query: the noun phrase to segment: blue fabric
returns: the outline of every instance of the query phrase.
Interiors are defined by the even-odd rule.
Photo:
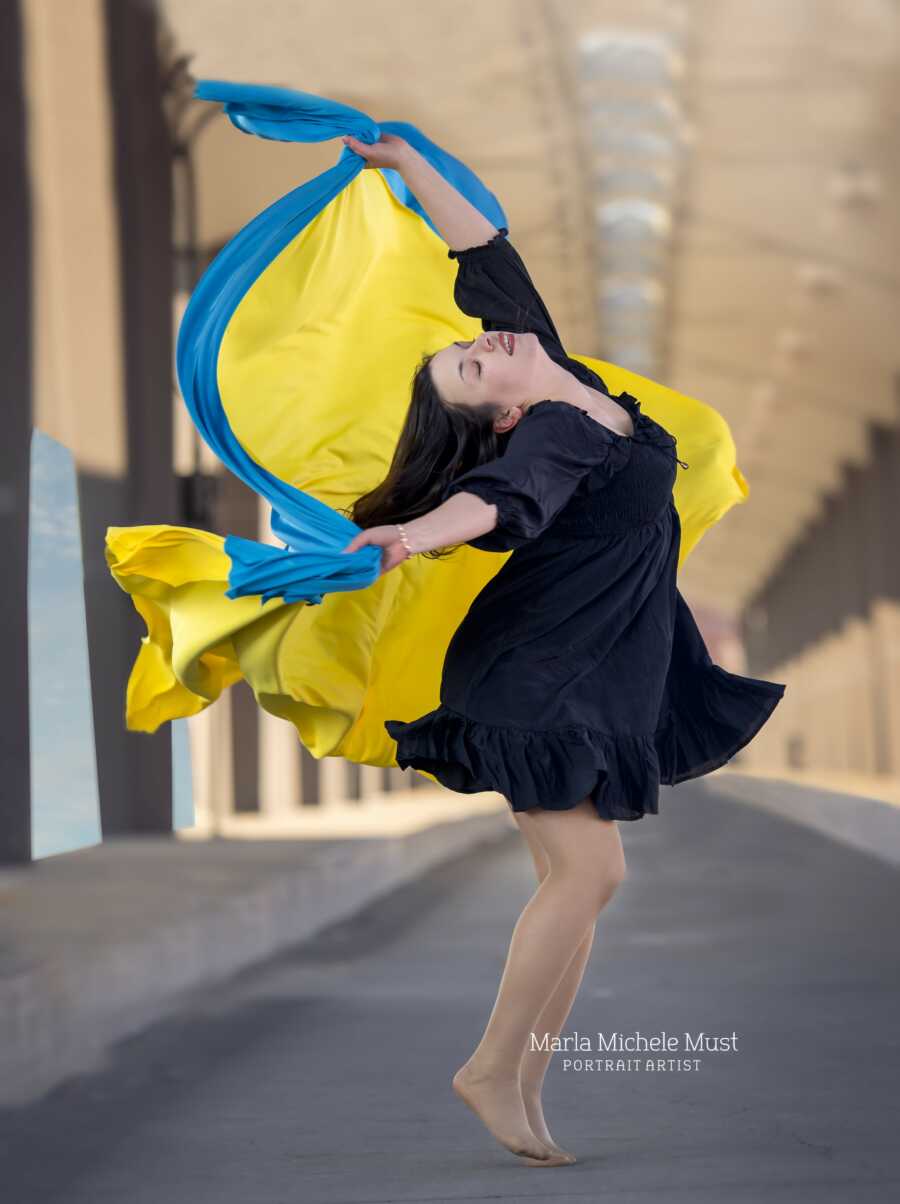
[[[275,597],[317,605],[328,592],[364,588],[378,579],[382,549],[368,546],[346,555],[341,550],[362,529],[339,512],[275,476],[247,455],[230,428],[217,385],[217,360],[223,335],[234,310],[266,267],[366,166],[365,159],[346,146],[336,164],[265,209],[225,245],[198,282],[180,325],[176,356],[179,385],[190,415],[205,442],[231,471],[272,505],[272,531],[285,545],[284,549],[229,534],[223,547],[230,560],[228,597],[260,594],[262,604]],[[221,102],[229,119],[239,131],[278,141],[319,142],[350,134],[371,146],[386,132],[403,137],[496,226],[507,225],[501,205],[469,168],[425,137],[415,126],[404,122],[377,123],[357,109],[313,94],[269,86],[202,80],[194,87],[197,99]],[[397,172],[383,169],[383,175],[397,198],[439,233]]]

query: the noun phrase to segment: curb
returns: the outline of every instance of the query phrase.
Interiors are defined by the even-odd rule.
[[[835,791],[776,778],[746,775],[730,771],[719,775],[712,775],[698,783],[702,789],[736,799],[818,832],[848,846],[871,854],[892,865],[900,865],[900,808],[879,799]]]
[[[175,1011],[187,992],[210,985],[303,941],[329,925],[345,919],[391,891],[468,850],[507,837],[514,829],[506,806],[497,810],[435,824],[404,835],[347,840],[315,840],[178,842],[167,836],[114,838],[91,848],[40,861],[5,879],[0,911],[4,921],[4,946],[0,966],[0,1107],[29,1104],[72,1075],[101,1069],[111,1045]]]

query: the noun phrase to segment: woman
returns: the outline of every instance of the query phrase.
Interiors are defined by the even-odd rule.
[[[521,260],[507,238],[402,139],[387,135],[374,145],[343,139],[370,166],[399,172],[460,263],[454,297],[461,310],[482,320],[483,335],[453,344],[424,359],[415,376],[412,400],[386,480],[354,505],[352,519],[365,529],[343,550],[379,546],[383,574],[415,554],[438,555],[458,544],[512,554],[474,601],[447,648],[439,708],[410,722],[387,721],[401,767],[425,769],[450,788],[466,792],[497,790],[505,796],[535,862],[539,885],[516,924],[495,1004],[483,1038],[453,1080],[453,1088],[504,1146],[535,1166],[563,1165],[575,1160],[553,1140],[543,1116],[540,1092],[551,1054],[530,1044],[560,1034],[571,1008],[591,949],[596,918],[625,876],[625,860],[616,820],[633,820],[658,810],[658,785],[700,776],[725,763],[758,732],[784,693],[784,685],[731,674],[713,663],[675,581],[681,528],[672,495],[677,462],[674,439],[625,392],[614,400],[600,377],[564,352],[557,331]]]

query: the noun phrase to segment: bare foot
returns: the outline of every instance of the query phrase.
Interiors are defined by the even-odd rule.
[[[452,1081],[453,1090],[479,1118],[501,1145],[522,1158],[529,1166],[568,1165],[568,1160],[548,1148],[536,1138],[529,1125],[516,1074],[501,1076],[482,1073],[468,1062],[456,1072]]]
[[[536,1087],[520,1080],[520,1087],[527,1118],[532,1131],[539,1140],[551,1151],[565,1157],[568,1161],[573,1163],[577,1161],[575,1155],[559,1146],[551,1136],[543,1114],[540,1084]]]

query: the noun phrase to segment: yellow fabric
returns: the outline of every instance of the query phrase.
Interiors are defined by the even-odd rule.
[[[320,605],[225,597],[229,564],[221,536],[182,526],[109,527],[105,552],[111,573],[148,624],[126,691],[126,724],[130,730],[152,732],[167,720],[197,714],[243,676],[263,708],[289,721],[313,756],[339,755],[367,765],[394,765],[394,744],[383,728],[385,718],[409,720],[438,706],[442,663],[449,640],[476,595],[507,558],[464,546],[446,560],[415,557],[363,590],[327,594]],[[452,299],[457,263],[448,259],[446,243],[396,199],[379,171],[363,171],[281,253],[248,291],[227,327],[219,354],[218,385],[232,430],[250,455],[276,475],[341,510],[384,478],[409,401],[412,373],[422,354],[480,333],[480,322],[461,313]],[[748,494],[727,424],[712,407],[604,361],[574,355],[601,375],[614,395],[625,389],[678,439],[678,454],[691,468],[679,472],[674,496],[682,524],[681,562],[711,525]]]

